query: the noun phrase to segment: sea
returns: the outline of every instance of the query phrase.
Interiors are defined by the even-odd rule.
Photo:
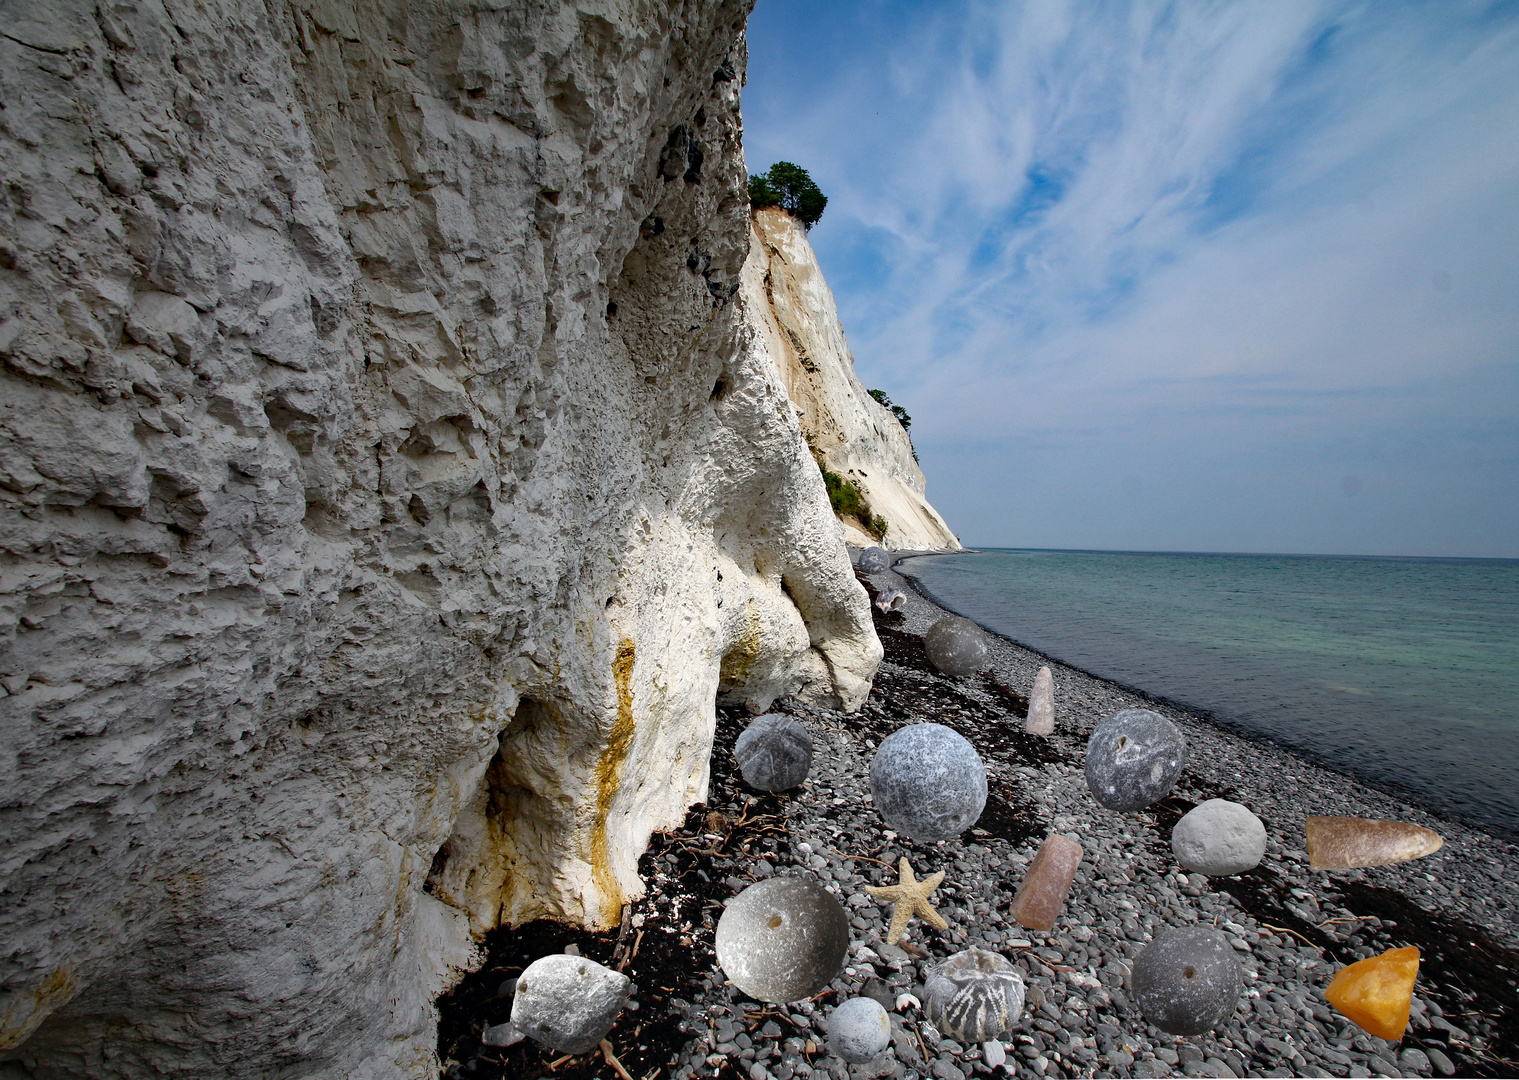
[[[1086,672],[1187,709],[1254,739],[1269,740],[1446,817],[1519,840],[1519,560],[1112,552],[996,549],[909,559],[896,567],[934,601],[1006,638]]]

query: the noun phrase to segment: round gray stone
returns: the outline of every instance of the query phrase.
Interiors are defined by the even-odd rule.
[[[808,880],[786,877],[767,879],[750,886],[729,902],[716,927],[715,942],[718,963],[735,986],[757,1000],[778,1003],[797,1001],[817,993],[841,971],[849,943],[849,919],[840,903],[818,884]]]
[[[957,616],[946,616],[933,624],[924,637],[924,647],[928,658],[935,668],[946,675],[961,676],[973,674],[984,669],[989,664],[989,653],[984,631],[971,620]]]
[[[595,1047],[613,1026],[618,1013],[632,992],[631,979],[585,957],[554,953],[534,961],[518,977],[509,1021],[513,1029],[561,1053],[582,1054]]]
[[[1267,837],[1264,825],[1246,806],[1226,800],[1210,799],[1198,805],[1181,818],[1173,829],[1171,841],[1176,860],[1186,869],[1209,876],[1224,876],[1242,873],[1256,867],[1263,858]]]
[[[984,764],[973,746],[964,737],[944,725],[925,723],[899,728],[880,743],[870,766],[870,785],[874,805],[887,825],[897,832],[920,841],[948,840],[975,824],[985,806],[988,791]]]
[[[846,1062],[858,1064],[870,1061],[887,1048],[891,1035],[890,1019],[884,1007],[878,1002],[868,997],[855,997],[846,1001],[833,1011],[828,1020],[829,1050]]]
[[[1185,763],[1186,743],[1179,730],[1163,716],[1146,709],[1125,709],[1098,723],[1089,739],[1085,764],[1085,773],[1090,791],[1098,803],[1109,809],[1124,811],[1138,810],[1164,797],[1176,783]]]
[[[977,1043],[1008,1036],[1023,1010],[1026,991],[1020,971],[1000,955],[973,946],[950,957],[929,972],[924,985],[924,1008],[930,1022],[941,1032],[962,1043]]]
[[[1215,1027],[1234,1013],[1240,996],[1242,982],[1239,964],[1225,935],[1209,927],[1193,927],[1166,930],[1151,941],[1134,961],[1131,978],[1134,995],[1145,1019],[1156,1027],[1173,1035],[1199,1035]]]
[[[887,552],[883,548],[872,546],[861,551],[857,565],[860,571],[867,574],[873,574],[882,572],[888,569],[890,564]]]
[[[781,714],[766,714],[752,720],[736,740],[734,754],[745,781],[754,788],[775,792],[784,791],[798,786],[808,777],[812,758],[812,740],[806,728],[794,718]]]

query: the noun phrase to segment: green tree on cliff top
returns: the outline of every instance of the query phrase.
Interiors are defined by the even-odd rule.
[[[808,231],[820,219],[828,200],[806,171],[793,163],[781,161],[773,164],[766,174],[749,176],[749,192],[752,209],[778,206],[797,218]]]

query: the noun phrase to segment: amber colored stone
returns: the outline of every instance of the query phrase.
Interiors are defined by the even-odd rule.
[[[1326,998],[1335,1009],[1370,1034],[1388,1040],[1401,1039],[1408,1025],[1413,991],[1420,960],[1420,950],[1414,946],[1390,950],[1347,966],[1334,975],[1325,991]]]
[[[1438,850],[1444,842],[1439,834],[1421,827],[1397,821],[1329,816],[1310,817],[1306,820],[1306,843],[1312,869],[1337,870],[1378,866],[1415,859]]]
[[[1060,834],[1051,834],[1044,842],[1029,867],[1011,905],[1010,916],[1029,929],[1044,931],[1052,929],[1067,896],[1075,873],[1083,854],[1079,844]]]

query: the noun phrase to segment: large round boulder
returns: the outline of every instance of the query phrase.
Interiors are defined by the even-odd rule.
[[[1176,726],[1158,713],[1143,709],[1125,709],[1098,723],[1089,739],[1084,772],[1094,800],[1108,809],[1124,811],[1138,810],[1164,797],[1172,788],[1182,772],[1186,755],[1186,742]]]
[[[946,616],[934,623],[924,637],[924,646],[928,659],[935,668],[944,674],[956,677],[970,675],[984,669],[989,664],[989,652],[984,631],[971,620],[957,616]]]
[[[839,902],[821,886],[802,878],[778,877],[754,883],[729,902],[716,927],[715,942],[718,963],[736,987],[757,1000],[778,1003],[796,1001],[816,994],[841,971],[849,943],[849,920]]]
[[[923,722],[898,729],[880,743],[870,766],[870,787],[875,808],[889,827],[904,835],[920,841],[948,840],[975,824],[985,806],[988,790],[984,763],[972,745],[962,735],[943,725]]]
[[[857,565],[859,571],[868,574],[882,573],[890,568],[890,559],[888,553],[883,549],[877,546],[872,546],[861,551]]]
[[[1209,925],[1166,930],[1151,941],[1134,961],[1131,978],[1134,996],[1146,1020],[1163,1031],[1182,1036],[1200,1035],[1223,1022],[1236,1010],[1242,987],[1240,966],[1226,937]]]
[[[810,735],[806,728],[792,717],[777,713],[759,716],[748,724],[735,742],[734,755],[746,783],[759,790],[778,792],[796,787],[805,781],[810,770],[813,747]]]

